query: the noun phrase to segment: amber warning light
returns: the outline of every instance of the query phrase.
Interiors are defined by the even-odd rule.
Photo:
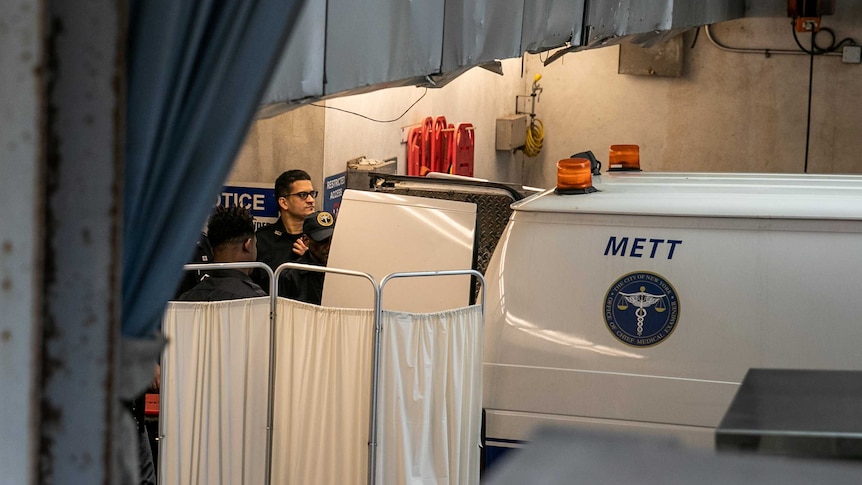
[[[583,194],[597,191],[592,185],[591,165],[590,160],[583,158],[571,158],[561,160],[557,162],[557,183],[556,192],[559,194]]]
[[[609,152],[609,172],[620,171],[640,171],[639,152],[639,145],[611,145]]]

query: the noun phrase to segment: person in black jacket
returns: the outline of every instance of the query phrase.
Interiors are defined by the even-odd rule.
[[[198,241],[196,242],[193,257],[187,262],[190,264],[200,264],[213,262],[213,257],[212,248],[210,244],[206,233],[202,232],[199,237]],[[173,299],[176,300],[181,295],[192,288],[201,281],[202,277],[207,273],[203,270],[196,270],[194,271],[185,271],[182,279]]]
[[[239,262],[251,262],[256,260],[257,250],[253,218],[247,209],[237,206],[227,208],[217,207],[208,222],[207,236],[213,252],[213,263]],[[217,269],[208,271],[199,283],[178,298],[182,301],[216,301],[267,296],[266,292],[249,277],[250,269]]]
[[[334,227],[335,219],[329,212],[319,211],[308,215],[304,220],[302,237],[309,250],[295,262],[312,265],[326,266],[328,258]],[[279,295],[295,300],[319,305],[321,302],[325,273],[294,269],[289,269],[279,289]]]
[[[253,217],[247,209],[237,206],[227,208],[218,206],[208,220],[207,233],[202,240],[208,241],[212,252],[211,263],[249,262],[256,261],[257,249]],[[208,269],[202,279],[190,289],[179,296],[179,301],[220,301],[267,296],[266,292],[249,277],[250,269]],[[152,458],[148,462],[142,451],[141,466],[142,476],[155,477]],[[160,369],[157,365],[154,386],[158,390],[160,378]],[[147,434],[145,427],[141,439],[146,440]],[[142,400],[135,404],[143,409]]]
[[[309,173],[296,169],[286,171],[277,178],[274,187],[276,200],[279,210],[279,218],[273,223],[260,228],[256,233],[258,255],[257,260],[266,263],[274,271],[284,262],[296,262],[308,249],[302,234],[303,221],[305,217],[315,211],[315,200],[319,192],[314,189]],[[255,281],[260,285],[268,289],[268,278],[263,271],[257,270],[252,275]]]

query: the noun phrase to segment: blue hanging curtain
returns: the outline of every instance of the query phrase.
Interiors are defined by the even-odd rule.
[[[158,329],[165,304],[171,298],[195,242],[245,136],[260,99],[304,0],[244,0],[240,1],[196,0],[131,0],[129,18],[127,132],[125,158],[122,313],[122,336],[133,338],[151,337]]]

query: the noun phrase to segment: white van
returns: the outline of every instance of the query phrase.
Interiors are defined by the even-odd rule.
[[[862,177],[734,174],[636,174],[606,175],[592,182],[597,192],[558,196],[553,189],[518,202],[486,271],[487,299],[483,405],[486,411],[486,443],[490,446],[509,446],[528,439],[530,432],[539,424],[565,424],[599,429],[672,435],[691,445],[712,448],[717,427],[748,368],[862,369]]]

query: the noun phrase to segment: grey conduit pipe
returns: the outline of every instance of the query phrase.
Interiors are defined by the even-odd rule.
[[[721,50],[728,52],[746,54],[759,54],[768,57],[772,55],[803,55],[808,56],[808,53],[798,49],[780,49],[758,48],[752,48],[734,47],[728,46],[718,41],[714,36],[711,30],[711,25],[704,25],[704,31],[709,41],[716,47]],[[819,55],[842,56],[842,52],[830,52],[823,54],[817,54]]]

